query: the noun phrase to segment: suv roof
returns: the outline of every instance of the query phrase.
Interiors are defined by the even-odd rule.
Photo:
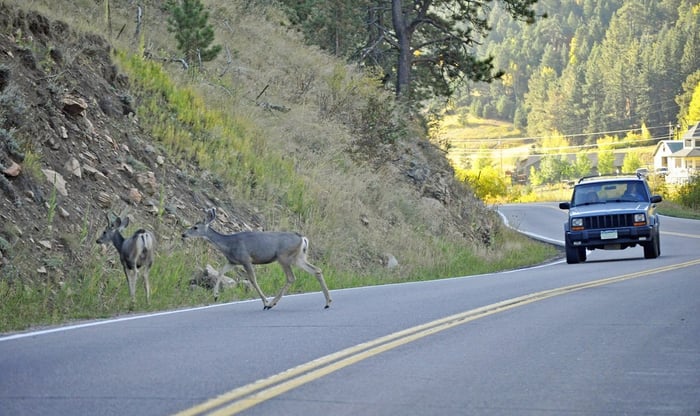
[[[630,179],[635,180],[633,179],[643,180],[644,176],[638,173],[629,173],[631,174],[609,175],[596,175],[586,176],[579,179],[578,183],[586,182],[599,181],[621,180]]]

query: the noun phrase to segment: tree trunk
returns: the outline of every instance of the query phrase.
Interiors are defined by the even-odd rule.
[[[404,17],[401,0],[392,0],[392,17],[394,29],[397,39],[399,51],[399,56],[397,68],[396,95],[397,99],[406,99],[409,92],[410,82],[410,74],[412,57],[410,47],[410,34]]]

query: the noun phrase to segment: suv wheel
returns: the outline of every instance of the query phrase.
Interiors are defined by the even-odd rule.
[[[660,242],[659,233],[657,232],[654,236],[653,240],[643,245],[644,253],[644,259],[653,259],[659,257],[660,253]]]
[[[566,259],[568,264],[574,264],[586,261],[586,249],[583,247],[575,247],[567,243],[565,247],[566,255]]]

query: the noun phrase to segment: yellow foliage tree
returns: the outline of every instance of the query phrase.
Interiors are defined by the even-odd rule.
[[[700,121],[700,81],[696,86],[693,93],[692,98],[689,105],[688,118],[688,124],[692,125]]]
[[[569,140],[563,135],[557,131],[553,131],[551,135],[547,136],[542,139],[542,146],[544,150],[544,153],[553,154],[557,154],[564,153],[570,145]]]

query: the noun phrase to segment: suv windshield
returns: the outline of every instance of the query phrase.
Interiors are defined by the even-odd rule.
[[[576,186],[572,197],[572,206],[580,206],[600,203],[613,202],[640,202],[649,200],[648,192],[642,181],[619,181],[602,183],[579,184]]]

